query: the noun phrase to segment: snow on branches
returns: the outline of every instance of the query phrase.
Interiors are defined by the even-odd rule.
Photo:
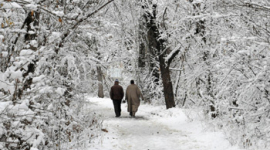
[[[42,1],[28,0],[23,2],[5,1],[0,1],[0,63],[0,137],[1,141],[0,145],[0,149],[67,149],[81,146],[87,143],[98,134],[99,124],[98,118],[91,112],[86,112],[85,107],[82,107],[85,100],[83,95],[89,88],[86,83],[89,83],[91,74],[88,70],[91,63],[96,64],[93,60],[81,59],[87,55],[91,55],[92,47],[85,47],[79,50],[78,46],[82,39],[78,38],[83,33],[87,34],[89,31],[81,28],[77,28],[104,8],[112,1],[106,3],[99,1],[92,2],[84,0],[80,0],[76,3],[72,3],[68,1]]]

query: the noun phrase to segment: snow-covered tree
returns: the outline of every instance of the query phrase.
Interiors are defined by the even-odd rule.
[[[80,39],[81,35],[85,36],[92,29],[83,29],[82,25],[87,24],[91,18],[112,2],[78,0],[80,1],[47,1],[31,0],[18,2],[8,1],[0,1],[1,12],[0,21],[1,27],[0,31],[1,45],[0,51],[1,55],[0,90],[1,116],[0,129],[1,149],[67,149],[85,145],[90,140],[96,136],[98,129],[99,122],[94,114],[85,114],[83,104],[84,100],[82,95],[89,85],[81,84],[90,80],[87,75],[92,64],[96,64],[95,60],[90,58],[96,53],[94,48],[88,47],[79,47],[84,45]],[[98,24],[94,23],[92,27]]]

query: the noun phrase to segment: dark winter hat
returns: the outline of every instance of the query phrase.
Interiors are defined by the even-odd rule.
[[[115,82],[119,82],[119,80],[117,79],[115,79]]]

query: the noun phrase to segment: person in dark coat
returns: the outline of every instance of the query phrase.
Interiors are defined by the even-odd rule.
[[[119,85],[119,83],[118,79],[116,79],[114,84],[115,85],[111,87],[110,94],[110,98],[112,99],[114,107],[114,112],[115,110],[116,117],[120,117],[121,115],[121,103],[124,96],[124,92],[122,86]]]
[[[140,97],[143,100],[144,99],[142,94],[139,88],[135,83],[134,85],[134,80],[131,80],[131,84],[127,87],[126,92],[125,100],[127,100],[128,107],[127,110],[130,114],[130,116],[135,117],[135,114],[138,110],[139,105],[140,107]]]

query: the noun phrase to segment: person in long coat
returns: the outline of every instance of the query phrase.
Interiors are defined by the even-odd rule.
[[[111,87],[110,94],[110,98],[112,99],[114,107],[114,112],[115,110],[116,117],[120,117],[121,115],[121,103],[124,96],[124,92],[122,86],[119,85],[119,83],[118,79],[116,79],[114,84],[115,85]]]
[[[125,100],[127,101],[127,110],[130,114],[130,116],[135,117],[135,114],[138,110],[139,105],[140,107],[140,97],[143,100],[144,99],[142,94],[140,90],[136,84],[135,85],[133,80],[130,81],[131,84],[127,87],[126,92]]]

